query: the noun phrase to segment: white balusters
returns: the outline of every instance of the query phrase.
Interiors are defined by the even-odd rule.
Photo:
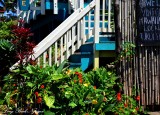
[[[60,40],[60,51],[61,49],[60,54],[60,59],[61,57],[60,62],[62,63],[64,59],[64,53],[63,55],[64,51],[64,46],[63,42],[64,38],[63,40],[64,37],[61,37]]]
[[[54,49],[55,47],[54,54],[55,63],[57,63],[58,54],[57,41],[55,43]]]
[[[47,63],[46,62],[46,58],[47,52],[44,52],[43,55],[43,67],[45,67]]]
[[[98,43],[99,43],[99,16],[100,16],[99,12],[100,14],[99,9],[100,5],[99,0],[96,0],[96,5],[95,9],[94,13],[95,11],[94,20],[94,25],[95,23],[94,28],[94,35],[95,41],[93,42]]]
[[[74,54],[75,50],[75,45],[74,45],[76,37],[75,34],[76,29],[75,31],[75,26],[73,26],[72,29],[72,35],[71,33],[72,39],[71,43],[72,49],[71,50],[71,54]]]
[[[69,32],[69,30],[66,34],[66,59],[68,59],[69,55],[69,35],[68,37]]]
[[[79,0],[80,5],[78,6],[83,9],[84,7],[84,0]]]
[[[68,0],[68,13],[71,14],[71,10],[72,8],[70,2],[71,4],[71,0]]]
[[[67,56],[66,54],[67,44],[67,37],[65,33],[64,35],[64,54],[65,52],[64,56],[65,54],[65,60]]]
[[[27,23],[31,22],[30,21],[30,15],[31,11],[29,10],[27,14]]]
[[[53,0],[53,12],[54,14],[58,14],[58,4],[57,0]]]
[[[50,47],[49,50],[49,58],[48,56],[49,60],[47,61],[49,61],[49,65],[52,66],[52,47]]]
[[[85,25],[84,18],[88,13],[89,17],[89,21],[88,25],[89,31],[90,33],[90,27],[91,20],[90,22],[91,15],[89,12],[93,11],[93,10],[97,5],[95,2],[95,0],[93,0],[90,4],[83,9],[84,8],[80,8],[75,11],[53,31],[40,42],[34,49],[34,58],[40,66],[46,66],[47,64],[51,66],[51,65],[55,64],[59,65],[59,63],[61,63],[65,60],[72,54],[77,50],[78,50],[81,45],[82,45],[82,40],[84,44],[85,40],[85,36],[84,38],[85,30]],[[97,38],[96,40],[98,39],[99,29],[99,18],[97,14],[95,16],[95,38]],[[76,2],[81,2],[82,5],[80,6],[84,5],[84,1],[78,1]],[[95,14],[98,10],[99,13],[99,9],[94,12]],[[33,12],[36,11],[35,9]],[[43,0],[41,0],[42,3]]]
[[[103,2],[102,5],[102,30],[104,33],[105,29],[105,2],[106,0],[101,1]]]
[[[99,13],[100,5],[100,1],[98,0],[96,0],[96,4],[95,9],[94,13],[95,11],[94,20],[95,25],[93,26],[95,26],[94,29],[94,48],[96,47],[96,45],[95,47],[96,43],[99,43],[99,18],[100,14],[99,16],[100,11]],[[94,66],[95,70],[97,68],[99,68],[99,51],[97,51],[94,49]]]
[[[108,32],[111,32],[111,0],[108,0]]]
[[[88,33],[90,37],[91,25],[91,12],[89,12],[88,15]],[[89,40],[89,37],[88,38]]]
[[[40,58],[41,60],[40,56],[37,60],[37,64],[40,65]]]
[[[79,49],[80,45],[80,36],[81,38],[80,33],[81,33],[80,30],[80,21],[78,21],[77,26],[77,39],[76,37],[77,41],[77,47],[75,48]]]
[[[81,21],[81,37],[83,44],[86,42],[85,31],[85,17],[83,17]]]

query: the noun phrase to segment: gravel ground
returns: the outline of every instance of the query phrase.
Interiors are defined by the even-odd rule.
[[[160,115],[160,112],[148,112],[149,115]]]

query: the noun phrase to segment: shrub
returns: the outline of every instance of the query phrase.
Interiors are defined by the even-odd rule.
[[[7,107],[16,108],[17,106],[21,108],[20,110],[28,109],[26,110],[31,112],[31,109],[39,108],[37,110],[44,110],[45,114],[49,113],[56,114],[74,114],[72,115],[83,114],[95,115],[99,114],[101,115],[110,114],[117,114],[121,115],[126,114],[124,115],[137,114],[142,112],[142,108],[138,106],[138,102],[140,98],[139,96],[135,98],[128,97],[115,90],[115,86],[120,88],[120,84],[116,83],[117,78],[114,72],[109,71],[104,68],[101,68],[85,73],[78,69],[71,70],[64,67],[66,63],[64,61],[60,67],[53,65],[52,67],[48,66],[44,68],[37,65],[29,65],[20,70],[20,69],[15,70],[7,76],[5,78],[6,83],[3,89],[5,96],[4,100],[2,100],[4,105],[7,105]]]

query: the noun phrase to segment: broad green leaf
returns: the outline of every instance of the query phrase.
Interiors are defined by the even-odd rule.
[[[10,102],[11,92],[7,92],[9,93],[6,93],[5,99],[8,105],[10,104]]]
[[[27,95],[27,99],[30,99],[32,94],[33,94],[32,89],[29,94],[28,92]]]
[[[57,88],[66,88],[70,86],[67,85],[61,85]]]
[[[31,77],[29,73],[24,73],[26,74],[20,74],[25,78],[30,78]]]
[[[46,104],[49,108],[53,108],[55,106],[53,105],[55,101],[55,97],[53,96],[48,96],[48,94],[45,94],[44,96],[44,100]]]
[[[69,98],[73,95],[70,91],[66,91],[65,93],[65,97],[68,98]]]
[[[0,105],[4,105],[3,104],[5,100],[0,99]]]
[[[80,105],[85,106],[85,104],[81,98],[79,101],[79,103]]]
[[[77,106],[77,104],[73,102],[72,102],[68,104],[70,105],[69,106],[73,108]]]
[[[54,115],[56,114],[50,111],[44,111],[44,115]]]
[[[21,72],[20,71],[20,69],[14,69],[16,70],[12,70],[12,72],[17,73]]]
[[[62,72],[64,68],[67,63],[67,60],[66,60],[62,62],[58,68],[57,71],[59,74],[62,73]]]
[[[33,73],[32,66],[27,66],[26,68],[29,73],[32,74]]]
[[[34,85],[32,82],[26,82],[26,85],[32,88]]]
[[[56,80],[54,81],[61,79],[63,79],[65,77],[61,74],[52,74],[51,77],[52,75],[52,80]]]
[[[114,108],[115,104],[115,103],[112,104],[109,104],[105,106],[104,105],[104,110],[103,111],[105,112],[113,110],[111,109]]]
[[[95,108],[96,109],[94,110],[96,114],[100,108],[100,107],[103,102],[104,96],[100,96],[98,100],[98,104],[96,104]]]

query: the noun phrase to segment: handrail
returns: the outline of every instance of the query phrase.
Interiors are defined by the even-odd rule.
[[[104,4],[102,8],[101,10],[100,9],[100,1],[98,0],[94,0],[84,8],[81,7],[76,10],[64,21],[54,30],[47,36],[33,49],[34,53],[30,58],[37,61],[38,65],[42,65],[44,66],[47,64],[51,65],[54,63],[58,65],[64,61],[65,60],[69,58],[69,56],[73,54],[81,45],[85,43],[87,39],[88,39],[92,36],[94,36],[94,43],[99,43],[99,31],[104,32],[110,32],[110,25],[106,27],[106,12],[107,6],[106,8]],[[111,15],[110,11],[112,7],[108,7],[108,15]],[[108,19],[109,24],[111,20],[111,19]],[[106,0],[103,0],[103,3],[105,3]],[[101,22],[100,20],[100,16],[102,17]],[[111,0],[109,0],[110,2],[109,6],[110,4],[111,6]],[[111,16],[108,16],[108,18],[111,18]],[[99,10],[102,11],[100,14]],[[18,63],[14,65],[18,65]],[[14,68],[14,67],[15,66],[11,67]]]
[[[49,66],[50,65],[52,65],[52,62],[54,57],[54,63],[60,64],[72,54],[73,54],[75,50],[77,50],[82,44],[82,40],[84,44],[84,41],[88,38],[90,38],[90,36],[85,37],[84,35],[85,27],[84,17],[87,15],[89,16],[89,15],[93,10],[91,9],[94,9],[96,4],[95,1],[97,0],[93,0],[88,6],[83,9],[80,8],[78,9],[74,12],[63,22],[54,30],[46,37],[33,49],[34,53],[33,56],[29,57],[32,58],[34,60],[38,60],[38,64],[41,65],[41,55],[42,57],[43,64],[45,67],[46,61],[48,61]],[[17,63],[13,65],[10,69],[11,70],[12,70],[18,66],[18,61]],[[71,46],[72,48],[71,54],[69,50]],[[46,55],[49,54],[48,59],[48,60],[46,59]],[[61,56],[60,57],[62,59],[58,59],[59,57],[58,57],[59,53]],[[76,41],[78,45],[74,46],[74,44]],[[55,52],[54,56],[53,58],[53,47],[54,47],[54,54]],[[59,47],[61,51],[59,52],[58,49]],[[83,30],[83,31],[81,30],[82,28]],[[60,47],[57,46],[60,45]],[[65,56],[64,54],[65,52]],[[58,41],[60,42],[57,42]]]
[[[42,54],[47,49],[62,36],[73,26],[81,19],[91,10],[93,9],[93,8],[96,4],[95,5],[95,0],[93,0],[87,7],[82,10],[81,8],[78,9],[72,14],[61,24],[45,38],[34,48],[34,57],[35,59],[39,57],[38,56]]]

